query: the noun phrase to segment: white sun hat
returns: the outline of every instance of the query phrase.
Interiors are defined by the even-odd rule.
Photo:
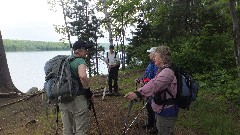
[[[155,52],[155,51],[157,47],[153,47],[150,49],[146,51],[150,53],[154,52]]]

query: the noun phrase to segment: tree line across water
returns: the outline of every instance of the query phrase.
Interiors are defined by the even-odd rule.
[[[6,52],[11,51],[55,51],[66,50],[70,50],[70,48],[69,44],[61,42],[56,42],[40,41],[22,40],[21,40],[3,39],[4,48]],[[99,43],[99,46],[103,46],[105,49],[108,45],[108,43]]]
[[[61,42],[54,42],[38,41],[22,40],[15,40],[7,39],[3,39],[3,42],[5,51],[42,51],[59,50],[69,50],[69,46],[68,45]]]

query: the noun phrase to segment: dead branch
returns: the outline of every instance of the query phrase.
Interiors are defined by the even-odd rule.
[[[0,93],[0,98],[14,98],[18,96],[19,96],[20,93],[15,92],[12,92],[8,93]]]
[[[30,99],[30,98],[38,95],[44,93],[44,91],[40,91],[29,95],[27,95],[24,97],[18,100],[8,103],[4,104],[0,106],[0,109],[7,106],[20,102],[26,100]]]

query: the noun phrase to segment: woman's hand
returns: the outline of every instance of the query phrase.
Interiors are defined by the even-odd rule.
[[[130,93],[127,93],[124,97],[130,100],[132,100],[137,99],[137,95],[133,92],[128,92]]]
[[[140,83],[139,79],[138,78],[133,81],[136,83]]]

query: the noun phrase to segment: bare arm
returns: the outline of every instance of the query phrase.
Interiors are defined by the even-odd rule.
[[[106,65],[108,66],[108,62],[109,61],[105,60]]]
[[[89,80],[87,76],[86,69],[86,65],[82,64],[78,66],[78,74],[81,82],[83,86],[83,88],[87,89],[88,87],[89,89]]]

